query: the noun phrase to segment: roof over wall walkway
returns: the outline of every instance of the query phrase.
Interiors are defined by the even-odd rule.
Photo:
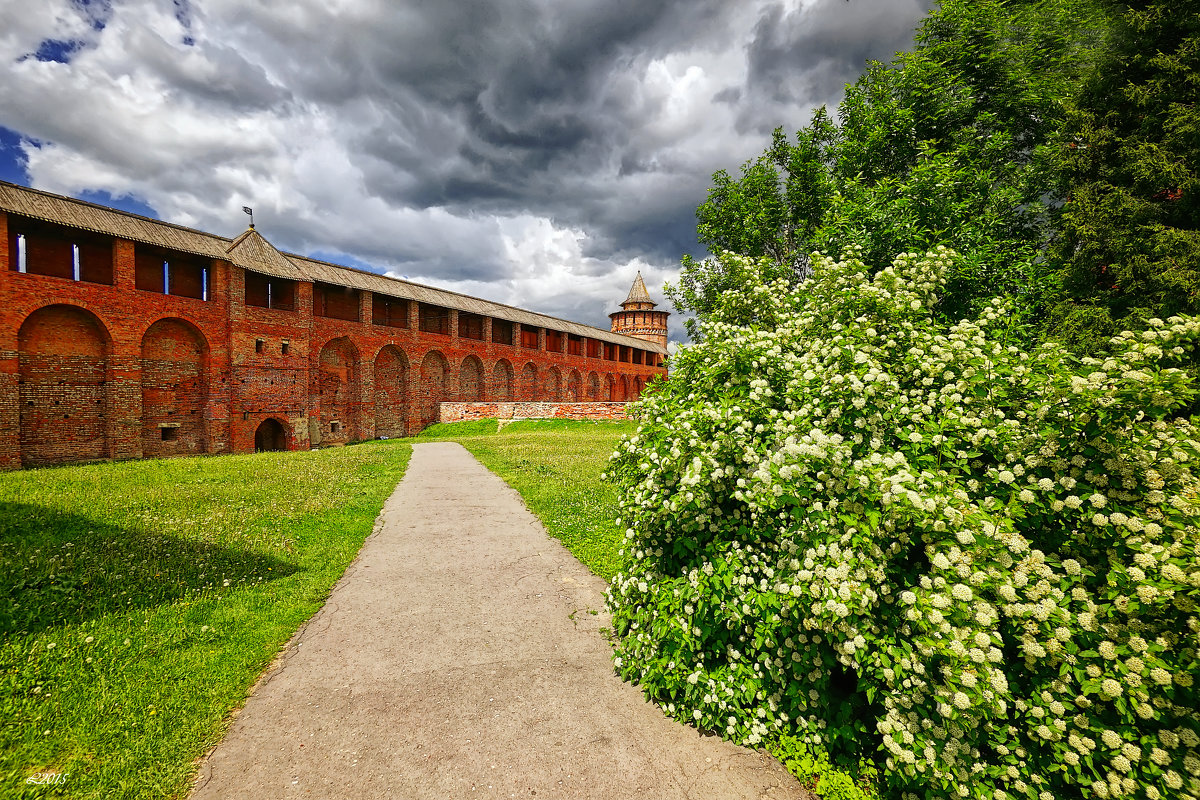
[[[6,182],[0,180],[0,210],[43,221],[228,262],[253,272],[291,280],[321,282],[507,320],[531,327],[545,327],[571,334],[666,354],[665,348],[653,342],[515,307],[372,272],[343,266],[295,254],[281,252],[252,227],[233,239],[83,201]]]

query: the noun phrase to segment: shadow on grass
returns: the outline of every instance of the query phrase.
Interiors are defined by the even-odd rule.
[[[171,602],[185,596],[224,592],[237,587],[287,576],[299,570],[294,564],[267,555],[109,523],[33,504],[0,503],[0,635],[15,633],[37,633],[51,626],[76,623],[109,614]]]

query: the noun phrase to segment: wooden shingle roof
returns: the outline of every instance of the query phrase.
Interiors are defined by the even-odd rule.
[[[253,228],[232,239],[78,200],[0,181],[0,210],[40,220],[225,261],[248,270],[276,277],[333,284],[502,319],[533,327],[544,327],[577,335],[665,354],[666,350],[657,344],[594,327],[478,298],[277,250]]]
[[[645,304],[658,305],[650,298],[639,269],[627,298],[621,305],[623,306],[640,303]]]

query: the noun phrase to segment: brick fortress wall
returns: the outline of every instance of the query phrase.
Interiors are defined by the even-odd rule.
[[[163,251],[117,237],[100,237],[0,212],[0,469],[88,460],[305,448],[374,438],[410,435],[437,420],[442,402],[570,402],[634,400],[649,380],[666,376],[659,353],[560,332],[377,295],[367,291],[301,281],[273,281],[273,308],[262,307],[264,277],[225,261]],[[19,247],[23,248],[27,272],[18,272]],[[18,232],[32,231],[18,247]]]

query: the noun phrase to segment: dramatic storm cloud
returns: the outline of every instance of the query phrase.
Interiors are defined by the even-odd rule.
[[[456,0],[449,2],[377,0],[43,0],[0,3],[0,173],[43,189],[118,204],[223,235],[235,236],[246,222],[240,207],[253,205],[259,230],[279,247],[603,326],[639,269],[659,300],[663,281],[675,278],[682,253],[699,254],[693,216],[716,169],[734,169],[763,150],[774,127],[799,128],[818,104],[835,103],[869,58],[887,59],[910,44],[913,29],[929,5],[922,0],[588,0]]]

